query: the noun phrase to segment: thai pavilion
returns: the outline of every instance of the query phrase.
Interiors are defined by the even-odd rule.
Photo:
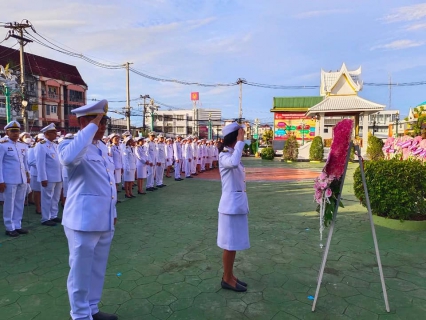
[[[274,97],[273,102],[273,107],[270,111],[274,113],[274,140],[285,140],[291,135],[295,135],[301,145],[312,140],[316,136],[320,136],[324,139],[332,139],[333,129],[336,123],[345,118],[352,118],[354,121],[354,136],[358,138],[362,136],[362,150],[365,154],[367,145],[369,122],[369,116],[383,110],[386,106],[359,97],[358,93],[363,89],[363,82],[361,76],[361,67],[353,71],[349,71],[343,62],[341,70],[327,72],[321,69],[320,92],[320,96],[290,97]],[[360,126],[360,117],[362,120],[362,133],[359,132]]]

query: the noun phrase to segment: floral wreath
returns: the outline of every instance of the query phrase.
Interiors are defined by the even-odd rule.
[[[345,171],[346,161],[352,134],[353,122],[351,119],[344,119],[337,124],[333,131],[333,139],[329,155],[326,163],[319,177],[315,179],[314,187],[315,191],[314,199],[318,205],[316,210],[320,216],[320,237],[322,241],[322,233],[325,227],[329,225],[333,218],[334,211],[336,210],[336,206],[341,187],[342,177]],[[340,201],[339,206],[343,207],[343,205]]]

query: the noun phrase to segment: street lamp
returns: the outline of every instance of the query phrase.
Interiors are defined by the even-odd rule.
[[[398,132],[399,120],[400,120],[399,116],[399,112],[397,112],[395,116],[396,128],[396,137],[398,137]]]
[[[258,142],[259,140],[258,129],[259,123],[260,125],[260,121],[257,117],[254,122],[254,123],[256,127],[256,138],[257,136],[256,143],[256,154],[257,154],[259,146]]]
[[[211,140],[212,138],[212,127],[211,118],[211,114],[210,112],[208,117],[209,123],[208,139]]]
[[[146,107],[146,99],[150,99],[150,96],[147,94],[139,97],[144,100],[143,107],[143,120],[142,118],[143,122],[142,125],[144,132],[146,129],[145,121]]]

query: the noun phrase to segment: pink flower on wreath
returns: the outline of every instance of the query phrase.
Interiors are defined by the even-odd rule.
[[[327,188],[325,192],[325,196],[328,198],[330,198],[332,195],[332,190],[329,188]]]
[[[347,153],[350,152],[349,147],[350,142],[352,134],[353,122],[351,119],[344,119],[338,123],[335,127],[333,131],[333,139],[331,147],[329,156],[326,164],[324,168],[325,173],[330,177],[332,176],[336,179],[340,179],[344,172],[346,161]]]
[[[322,200],[323,193],[322,191],[317,189],[315,193],[315,196],[314,196],[316,203],[321,204]]]

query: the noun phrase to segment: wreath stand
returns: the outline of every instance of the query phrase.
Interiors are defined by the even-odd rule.
[[[390,312],[385,282],[382,267],[376,234],[372,214],[368,192],[365,176],[365,173],[359,145],[354,145],[355,151],[358,156],[358,160],[365,194],[365,198],[369,216],[372,233],[376,255],[378,265],[382,288],[386,311]],[[331,241],[333,233],[338,210],[345,178],[350,155],[350,151],[352,147],[352,143],[350,143],[349,148],[347,154],[345,167],[343,176],[341,181],[340,190],[337,201],[329,231],[326,245],[319,273],[317,286],[315,294],[314,301],[312,307],[312,311],[315,311],[316,303],[318,299],[319,292],[321,285],[324,271],[329,251]]]

